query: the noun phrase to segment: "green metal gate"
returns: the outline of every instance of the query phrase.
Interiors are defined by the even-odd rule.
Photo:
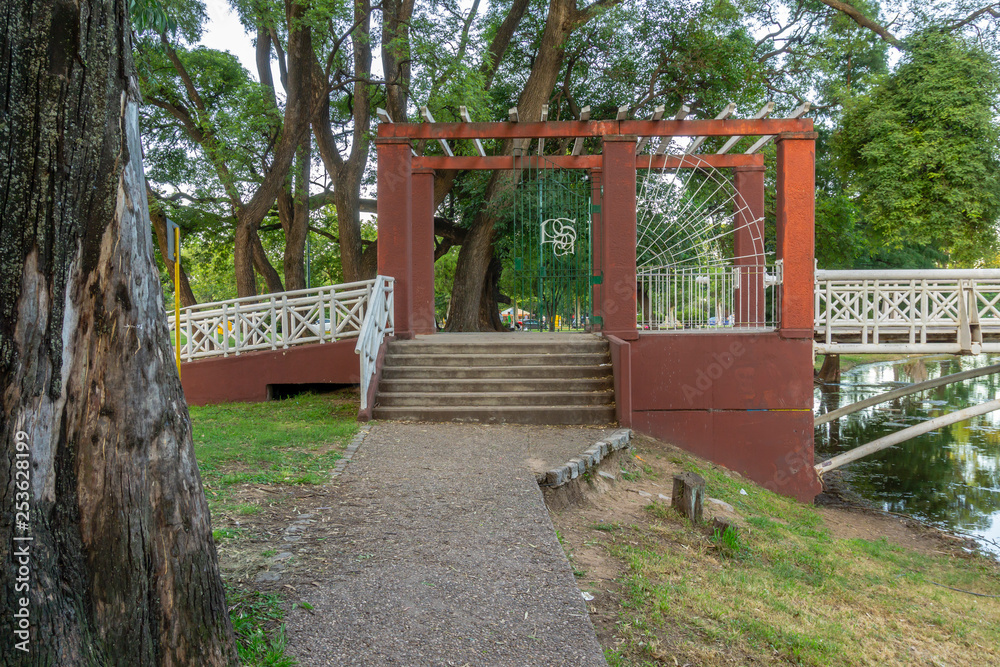
[[[591,185],[586,170],[559,169],[541,157],[524,157],[521,163],[522,169],[514,171],[514,257],[515,285],[511,312],[519,327],[529,331],[584,331],[591,323],[592,230]]]

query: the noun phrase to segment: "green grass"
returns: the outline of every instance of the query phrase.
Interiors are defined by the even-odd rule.
[[[1000,594],[1000,570],[985,558],[926,555],[896,546],[884,540],[836,539],[829,532],[818,509],[772,493],[744,479],[734,478],[716,468],[687,458],[682,465],[706,478],[706,495],[731,503],[746,523],[738,532],[713,533],[706,527],[693,527],[675,512],[655,502],[646,507],[645,519],[633,524],[591,523],[592,539],[599,538],[607,553],[622,564],[619,622],[614,642],[604,645],[610,665],[698,664],[773,664],[819,665],[1000,664],[1000,600],[976,597],[943,588],[937,584],[993,595]]]
[[[297,664],[296,660],[285,654],[286,644],[280,596],[276,594],[268,594],[256,591],[240,591],[227,585],[226,590],[227,602],[237,644],[240,662],[245,667],[292,667]]]
[[[228,404],[190,408],[195,450],[207,498],[216,508],[230,497],[229,487],[240,484],[319,484],[327,481],[347,442],[358,430],[356,419],[357,404],[348,390],[326,394],[306,394],[280,401]],[[259,512],[259,507],[242,502],[228,507],[243,515]]]

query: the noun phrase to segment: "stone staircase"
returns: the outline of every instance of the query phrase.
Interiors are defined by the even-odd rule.
[[[607,424],[615,421],[614,393],[611,362],[607,340],[588,334],[499,333],[495,334],[437,334],[389,343],[373,413],[375,419],[435,421],[462,421],[490,423],[563,424]]]

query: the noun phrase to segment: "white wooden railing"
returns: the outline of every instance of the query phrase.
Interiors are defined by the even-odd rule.
[[[878,352],[905,353],[959,353],[1000,352],[1000,270],[985,269],[981,270],[954,270],[816,271],[815,296],[815,327],[817,353],[855,353]]]
[[[376,374],[379,351],[386,336],[391,336],[394,332],[394,307],[393,296],[394,278],[379,275],[375,280],[372,289],[367,314],[361,327],[355,351],[360,357],[360,408],[363,412],[367,407],[368,389]]]
[[[327,342],[358,337],[366,317],[371,291],[377,280],[371,280],[194,305],[181,310],[179,326],[181,333],[181,360],[188,361],[219,356],[237,355],[251,351],[283,349],[296,345]],[[168,323],[173,332],[174,316],[169,316]]]

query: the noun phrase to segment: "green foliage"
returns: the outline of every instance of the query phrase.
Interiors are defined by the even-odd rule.
[[[287,400],[253,404],[225,404],[190,408],[195,451],[207,497],[212,503],[224,500],[230,495],[229,486],[247,483],[270,484],[318,484],[326,482],[348,439],[357,432],[356,413],[357,406],[352,394],[340,392],[320,395],[304,394]]]
[[[849,101],[835,143],[839,169],[868,225],[895,248],[910,245],[937,247],[947,252],[953,262],[971,264],[995,251],[997,240],[996,222],[1000,214],[1000,162],[997,151],[1000,134],[993,107],[1000,91],[1000,72],[989,54],[955,36],[930,31],[913,36],[898,68],[869,93]]]
[[[226,594],[230,617],[237,642],[237,649],[241,664],[247,667],[294,667],[298,662],[286,653],[285,627],[281,622],[284,617],[280,595],[251,591],[243,591],[227,584]]]

